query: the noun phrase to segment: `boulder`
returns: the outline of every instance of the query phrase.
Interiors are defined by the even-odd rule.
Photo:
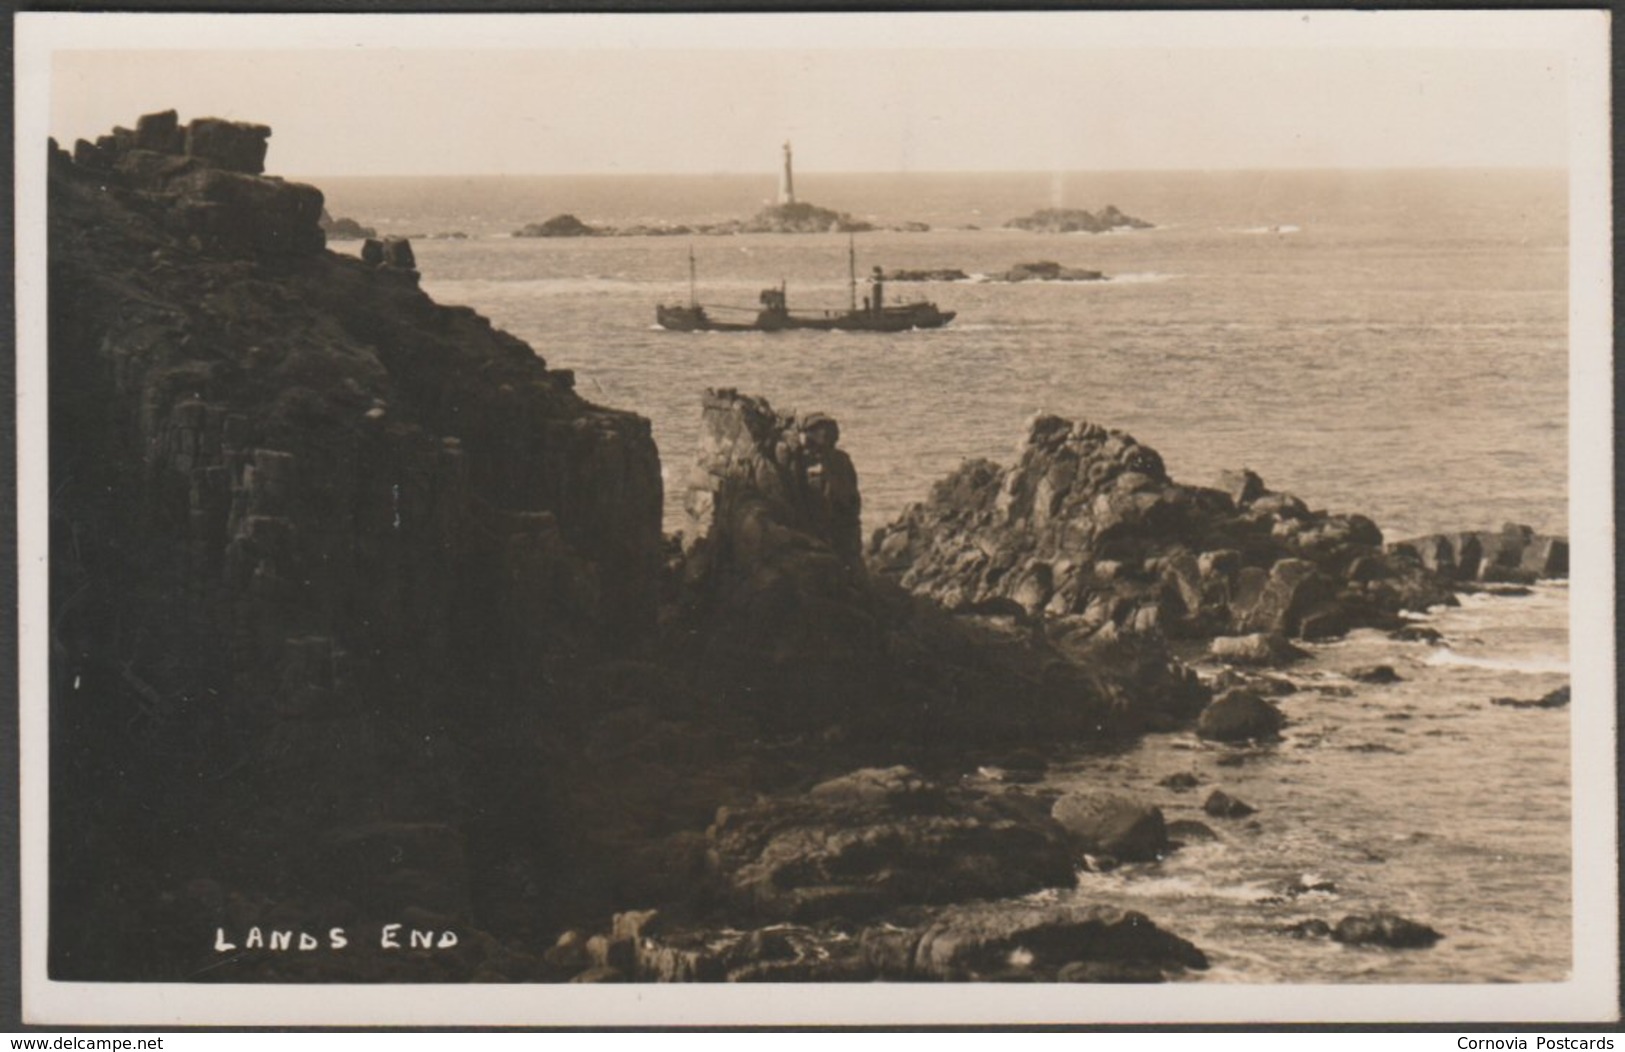
[[[1401,682],[1402,678],[1390,665],[1380,664],[1376,665],[1363,666],[1350,670],[1347,674],[1349,678],[1362,683],[1383,685]]]
[[[1178,819],[1168,823],[1167,827],[1169,835],[1172,839],[1179,841],[1214,841],[1219,839],[1218,834],[1209,826],[1203,822],[1191,819]]]
[[[137,149],[170,154],[180,154],[185,152],[186,134],[179,126],[177,112],[172,109],[158,113],[144,115],[138,119],[135,131],[135,145]]]
[[[1243,636],[1226,636],[1216,637],[1210,641],[1209,652],[1214,658],[1234,664],[1254,666],[1277,666],[1287,664],[1308,657],[1306,652],[1288,642],[1281,634],[1273,632],[1256,632]]]
[[[383,239],[381,250],[381,265],[404,270],[414,270],[416,266],[414,254],[409,240],[403,238],[387,237]]]
[[[1352,915],[1342,918],[1331,932],[1331,939],[1346,945],[1365,945],[1402,949],[1431,947],[1444,936],[1429,926],[1389,913],[1378,913],[1370,915]]]
[[[260,175],[263,170],[271,130],[268,126],[201,117],[189,123],[185,133],[184,152],[211,167],[251,175]]]
[[[1199,737],[1215,741],[1230,742],[1253,740],[1271,740],[1277,738],[1285,720],[1280,710],[1251,691],[1237,687],[1222,694],[1204,709],[1198,718],[1196,732]]]
[[[1203,804],[1204,812],[1214,817],[1233,818],[1243,817],[1256,813],[1255,808],[1219,789],[1214,789]]]
[[[939,915],[920,936],[913,957],[913,976],[917,978],[956,981],[1052,977],[1072,962],[1133,963],[1151,966],[1163,973],[1207,969],[1207,958],[1195,945],[1158,927],[1142,914],[1103,907],[1025,906],[1010,903],[991,903],[952,908]]]
[[[1122,861],[1151,861],[1163,857],[1170,849],[1164,817],[1160,809],[1120,795],[1094,792],[1068,793],[1056,801],[1052,813],[1054,818],[1068,833],[1081,851],[1093,855],[1106,855]]]
[[[1268,492],[1261,477],[1250,469],[1243,468],[1239,470],[1227,470],[1220,473],[1213,483],[1214,488],[1228,495],[1237,507],[1245,508]]]
[[[1192,772],[1179,772],[1160,779],[1157,784],[1163,787],[1168,788],[1176,792],[1184,792],[1196,788],[1200,783],[1198,777]]]
[[[1557,537],[1535,536],[1523,550],[1520,565],[1523,570],[1533,573],[1539,578],[1564,578],[1568,577],[1569,547],[1567,539]]]
[[[1304,619],[1313,612],[1323,609],[1334,594],[1330,582],[1314,563],[1304,559],[1286,558],[1277,561],[1270,569],[1268,577],[1255,599],[1244,607],[1233,601],[1232,611],[1243,631],[1273,633],[1289,637],[1302,633]]]

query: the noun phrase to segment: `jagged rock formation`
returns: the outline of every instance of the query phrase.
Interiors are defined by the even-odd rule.
[[[646,420],[588,405],[528,347],[468,309],[439,307],[420,291],[405,243],[371,262],[323,252],[319,190],[261,175],[269,129],[205,119],[182,126],[170,111],[65,154],[51,147],[49,281],[53,638],[53,973],[83,979],[161,956],[137,923],[121,934],[100,922],[137,915],[189,880],[340,897],[332,857],[410,858],[412,869],[358,877],[350,900],[381,911],[398,902],[379,890],[392,880],[465,922],[530,832],[512,837],[480,813],[480,797],[502,797],[520,815],[544,806],[534,760],[510,766],[483,749],[512,739],[524,718],[567,702],[557,669],[622,651],[654,629],[661,544],[659,467]],[[151,968],[209,964],[208,911],[199,911],[176,937],[185,956]]]
[[[1030,615],[1045,614],[1079,634],[1159,633],[1173,638],[1266,633],[1313,639],[1335,636],[1355,626],[1399,627],[1398,610],[1454,602],[1448,583],[1402,551],[1384,552],[1380,530],[1365,517],[1311,511],[1294,496],[1269,492],[1251,471],[1227,476],[1214,488],[1180,485],[1169,478],[1158,453],[1120,432],[1043,415],[1032,422],[1015,466],[1005,469],[984,460],[969,462],[933,488],[932,496],[874,534],[867,549],[873,570],[954,610],[1011,601]]]
[[[1527,526],[1508,523],[1499,531],[1472,531],[1453,534],[1436,534],[1392,544],[1387,549],[1396,555],[1419,562],[1428,569],[1448,579],[1463,581],[1531,583],[1541,578],[1566,577],[1568,572],[1568,544],[1565,538],[1537,534]]]
[[[1043,233],[1098,233],[1116,229],[1144,229],[1153,227],[1152,223],[1123,213],[1114,205],[1108,205],[1096,214],[1081,209],[1048,208],[1008,221],[1004,227]]]
[[[828,418],[781,415],[763,400],[729,391],[712,391],[706,398],[700,449],[686,499],[691,525],[679,571],[685,586],[682,608],[671,612],[673,636],[702,661],[695,674],[787,727],[838,724],[848,729],[888,730],[897,741],[961,743],[1123,733],[1195,716],[1208,693],[1157,644],[1102,639],[1064,649],[1009,615],[1020,608],[991,606],[979,616],[951,617],[873,575],[859,554],[857,480]]]

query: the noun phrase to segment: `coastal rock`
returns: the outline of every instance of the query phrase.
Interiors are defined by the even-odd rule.
[[[1280,710],[1251,691],[1243,689],[1232,689],[1219,696],[1200,713],[1196,727],[1197,736],[1211,740],[1225,742],[1235,742],[1251,740],[1272,740],[1279,737],[1279,732],[1285,721]]]
[[[1015,793],[992,795],[931,783],[906,767],[861,771],[821,784],[803,796],[769,799],[749,807],[720,810],[710,832],[717,874],[733,899],[757,917],[801,922],[834,918],[861,920],[908,903],[944,903],[980,898],[1007,898],[1045,887],[1071,886],[1075,878],[1064,831],[1047,817],[1042,805]]]
[[[531,223],[513,232],[512,236],[518,238],[582,237],[595,236],[600,232],[571,214],[566,213],[556,215],[541,223]]]
[[[1115,229],[1144,229],[1152,227],[1151,223],[1125,214],[1114,205],[1108,205],[1097,214],[1082,209],[1056,208],[1041,209],[1029,215],[1013,219],[1004,224],[1006,228],[1025,230],[1042,233],[1099,233]]]
[[[820,414],[781,414],[761,399],[723,389],[707,393],[697,456],[686,486],[690,526],[672,572],[681,585],[666,624],[703,687],[725,693],[740,710],[789,732],[840,725],[855,733],[893,739],[992,743],[1133,733],[1168,720],[1189,719],[1208,698],[1204,687],[1152,640],[1047,638],[1010,619],[1015,603],[952,615],[871,572],[861,555],[856,468],[839,447],[840,427]]]
[[[1348,671],[1348,677],[1356,681],[1369,684],[1384,685],[1402,682],[1402,678],[1390,665],[1372,665],[1359,667]]]
[[[1307,652],[1291,644],[1280,633],[1266,632],[1256,632],[1245,636],[1223,636],[1212,639],[1209,644],[1209,653],[1219,660],[1234,664],[1253,666],[1279,666],[1308,657]]]
[[[1221,790],[1215,789],[1204,802],[1203,807],[1204,812],[1214,817],[1233,818],[1245,817],[1257,812],[1255,808]]]
[[[1094,855],[1107,855],[1122,861],[1150,861],[1163,857],[1170,848],[1163,814],[1159,808],[1116,794],[1086,792],[1067,794],[1056,801],[1052,812],[1054,817],[1073,839],[1080,851]]]
[[[200,117],[186,125],[184,137],[184,153],[212,167],[258,176],[263,170],[271,130],[268,126]],[[173,143],[173,134],[169,133],[168,140]]]
[[[1537,699],[1527,700],[1508,697],[1498,697],[1491,699],[1491,703],[1498,706],[1516,708],[1534,708],[1547,709],[1567,707],[1571,699],[1571,687],[1565,685]]]
[[[1332,940],[1348,945],[1368,945],[1399,949],[1428,948],[1444,937],[1429,926],[1389,913],[1378,913],[1369,915],[1352,915],[1342,918],[1331,932]]]
[[[1437,534],[1405,540],[1390,546],[1390,551],[1416,560],[1430,570],[1458,580],[1531,584],[1541,578],[1566,578],[1568,571],[1568,543],[1566,538],[1538,534],[1528,526],[1508,522],[1500,530]]]
[[[1172,841],[1214,841],[1219,839],[1218,834],[1204,822],[1190,819],[1178,819],[1167,823],[1167,831]]]
[[[1159,928],[1142,914],[1097,906],[1080,908],[1059,906],[1023,907],[1010,904],[980,904],[946,910],[920,936],[913,958],[913,976],[948,981],[1006,980],[1057,976],[1062,968],[1075,962],[1146,965],[1166,974],[1208,968],[1206,956],[1189,942]]]
[[[1106,275],[1101,271],[1066,267],[1052,261],[1016,263],[1000,275],[990,276],[988,280],[1015,283],[1027,281],[1049,281],[1072,282],[1105,280]]]
[[[1124,433],[1044,415],[1033,419],[1012,467],[969,461],[872,537],[866,552],[874,572],[953,609],[972,609],[1007,598],[1066,627],[1069,635],[1092,632],[1206,639],[1258,633],[1313,639],[1332,637],[1355,627],[1397,628],[1400,611],[1452,602],[1452,581],[1424,568],[1409,551],[1383,551],[1380,531],[1364,517],[1312,512],[1297,498],[1268,491],[1257,477],[1244,473],[1221,489],[1186,486],[1169,479],[1160,456]]]
[[[353,219],[345,217],[333,218],[324,207],[321,214],[320,225],[329,240],[359,240],[377,238],[377,233],[373,228],[365,226]]]
[[[1244,508],[1267,493],[1262,478],[1250,469],[1243,468],[1239,470],[1221,472],[1213,484],[1214,488],[1227,494],[1238,508]]]
[[[739,231],[745,233],[810,233],[863,232],[873,230],[874,226],[867,222],[855,219],[848,214],[817,206],[807,202],[792,202],[766,207],[753,217],[739,225]]]

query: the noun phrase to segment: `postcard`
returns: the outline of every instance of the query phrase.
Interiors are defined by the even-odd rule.
[[[584,1025],[1600,1021],[1618,1005],[1607,14],[1599,11],[242,15],[21,13],[17,25],[18,340],[24,1019],[63,1025]]]

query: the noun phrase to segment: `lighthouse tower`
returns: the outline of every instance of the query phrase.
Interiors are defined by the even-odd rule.
[[[783,145],[783,159],[778,192],[778,204],[782,206],[795,204],[792,167],[792,153],[790,141],[786,141]]]

